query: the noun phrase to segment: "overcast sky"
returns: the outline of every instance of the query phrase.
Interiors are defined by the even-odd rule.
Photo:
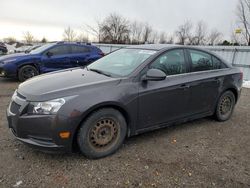
[[[207,24],[209,28],[216,28],[222,32],[226,38],[230,38],[232,27],[236,20],[236,8],[238,0],[0,0],[0,38],[11,36],[21,39],[24,31],[31,31],[36,38],[40,39],[44,36],[50,40],[61,40],[63,31],[65,27],[70,26],[78,31],[85,24],[93,25],[96,19],[101,19],[113,11],[131,20],[136,20],[149,23],[155,29],[159,31],[174,32],[178,25],[182,24],[184,21],[189,20],[195,23],[200,20],[204,20]]]

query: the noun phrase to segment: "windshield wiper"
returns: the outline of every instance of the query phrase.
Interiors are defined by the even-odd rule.
[[[111,77],[111,75],[107,73],[97,69],[87,68],[87,70],[92,71],[97,73],[102,74],[106,76]]]

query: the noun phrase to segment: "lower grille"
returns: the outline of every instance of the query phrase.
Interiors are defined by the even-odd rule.
[[[21,106],[15,102],[13,100],[10,106],[10,110],[13,114],[17,114],[18,113]]]

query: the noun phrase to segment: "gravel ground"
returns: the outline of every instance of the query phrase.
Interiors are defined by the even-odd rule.
[[[107,158],[96,160],[89,160],[78,154],[47,154],[34,150],[19,142],[14,138],[8,129],[5,113],[10,98],[18,83],[14,81],[5,79],[0,79],[0,187],[140,187],[246,187],[250,187],[250,89],[244,89],[239,102],[232,117],[229,121],[222,123],[217,122],[210,118],[206,118],[144,134],[128,139],[120,150],[115,154]]]

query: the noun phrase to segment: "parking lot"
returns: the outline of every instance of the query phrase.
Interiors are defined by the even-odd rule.
[[[144,134],[128,139],[120,150],[115,154],[106,158],[97,160],[89,160],[77,153],[73,154],[46,154],[32,149],[20,143],[13,137],[8,128],[5,113],[7,106],[12,94],[19,84],[14,80],[4,79],[0,79],[0,187],[112,187],[186,187],[250,187],[250,89],[243,89],[240,101],[237,105],[232,119],[226,122],[220,123],[215,121],[211,118],[207,118],[172,127],[167,128]]]

